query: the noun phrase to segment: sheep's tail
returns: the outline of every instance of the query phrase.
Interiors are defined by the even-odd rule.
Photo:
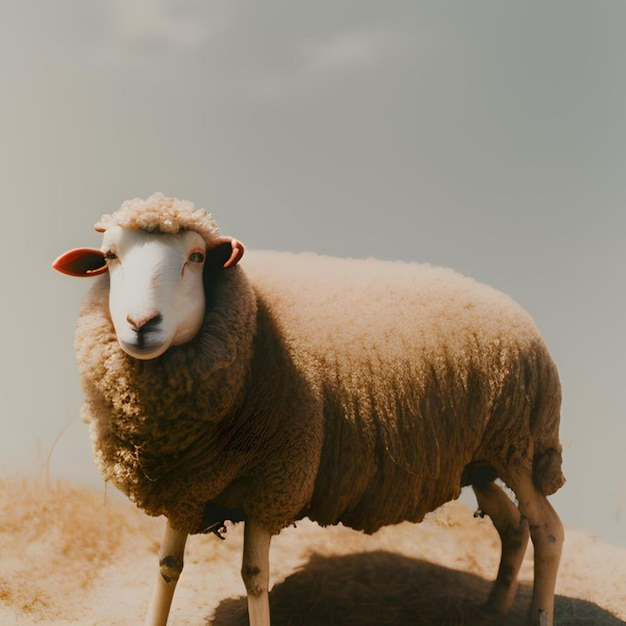
[[[550,448],[533,457],[533,480],[536,488],[544,495],[551,495],[561,488],[565,482],[565,478],[562,472],[562,457],[560,452],[554,448]]]
[[[561,445],[559,441],[559,432],[561,397],[561,388],[557,368],[544,347],[540,344],[537,358],[532,365],[533,372],[530,376],[537,391],[534,414],[531,420],[531,427],[534,441],[533,480],[536,488],[544,495],[550,495],[556,492],[565,482],[565,478],[562,472],[562,464]]]

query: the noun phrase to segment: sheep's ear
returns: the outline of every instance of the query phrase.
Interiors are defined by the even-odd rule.
[[[59,272],[72,276],[83,277],[89,277],[98,275],[107,271],[108,267],[104,258],[103,252],[97,249],[85,248],[80,248],[71,250],[61,255],[53,262],[52,267]]]
[[[207,258],[212,265],[220,266],[224,268],[229,268],[235,266],[240,260],[244,253],[244,247],[242,243],[236,239],[229,237],[219,237],[215,246],[207,251]]]

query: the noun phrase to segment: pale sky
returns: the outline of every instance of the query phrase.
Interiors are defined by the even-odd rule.
[[[212,211],[223,232],[241,239],[247,246],[418,261],[450,266],[511,294],[534,315],[561,373],[564,392],[562,428],[567,486],[552,499],[567,525],[588,527],[604,540],[626,545],[626,329],[626,174],[626,4],[618,0],[430,1],[317,0],[313,2],[227,0],[0,0],[0,170],[3,209],[2,318],[5,334],[0,365],[0,397],[4,434],[0,442],[0,469],[6,474],[39,473],[49,453],[52,476],[99,487],[85,427],[79,421],[80,392],[72,345],[77,306],[89,284],[53,273],[51,260],[70,247],[99,245],[92,226],[102,213],[114,211],[124,199],[160,192],[188,199]]]

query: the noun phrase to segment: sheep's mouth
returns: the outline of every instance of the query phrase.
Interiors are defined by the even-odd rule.
[[[118,341],[122,349],[130,356],[134,358],[145,360],[151,359],[161,355],[169,348],[169,342],[154,336],[157,333],[143,334],[134,333],[131,341],[123,340],[118,337]]]
[[[154,343],[154,335],[158,336],[159,332],[158,324],[160,320],[155,323],[150,322],[139,328],[132,328],[135,338],[135,345],[140,349],[149,348],[151,343]]]

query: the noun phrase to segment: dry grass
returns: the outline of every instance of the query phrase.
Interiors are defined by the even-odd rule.
[[[383,529],[371,537],[340,527],[322,529],[305,520],[273,540],[271,601],[274,626],[353,626],[456,625],[492,626],[499,623],[480,609],[498,562],[498,539],[488,520],[476,520],[465,506],[452,502],[419,525],[404,524]],[[163,521],[148,518],[127,502],[104,501],[104,494],[81,490],[66,483],[32,479],[6,479],[0,482],[0,625],[21,626],[33,624],[103,626],[141,623],[156,572],[156,554]],[[605,545],[583,530],[569,531],[558,584],[557,623],[561,626],[617,626],[626,620],[626,550]],[[185,568],[174,602],[171,621],[172,626],[237,626],[247,624],[243,587],[239,575],[242,535],[240,527],[230,528],[224,543],[212,536],[195,536],[189,540]],[[533,551],[529,551],[522,570],[522,583],[514,609],[505,624],[520,625],[529,601]]]
[[[44,621],[63,617],[66,604],[65,596],[79,597],[88,594],[101,569],[125,549],[130,538],[138,532],[141,538],[140,525],[126,511],[120,515],[121,505],[110,502],[103,506],[103,495],[81,490],[62,482],[51,484],[44,480],[6,479],[0,483],[0,552],[2,566],[0,570],[0,601],[36,621],[40,619]]]

